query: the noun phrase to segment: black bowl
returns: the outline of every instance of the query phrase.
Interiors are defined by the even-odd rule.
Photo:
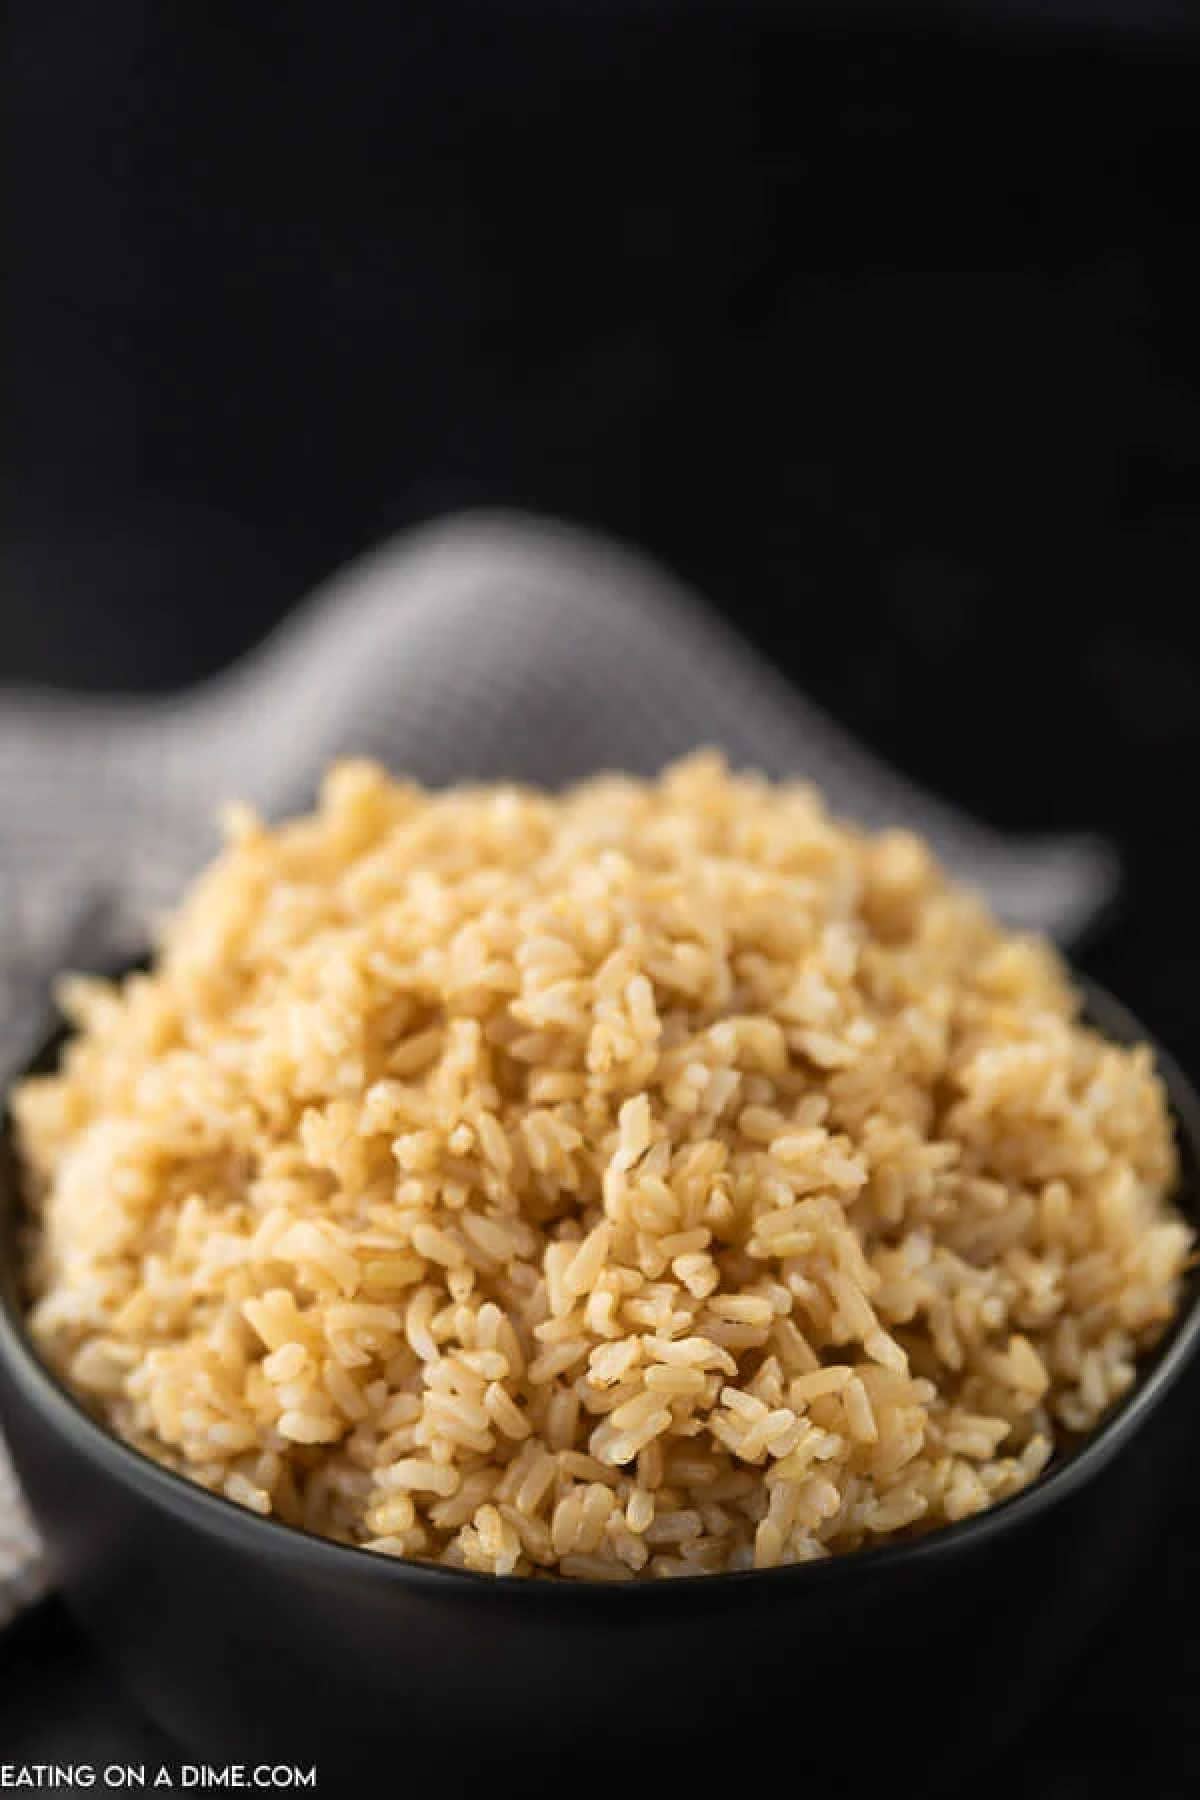
[[[13,1151],[6,1138],[0,1170],[0,1419],[68,1603],[152,1717],[208,1762],[316,1762],[323,1788],[342,1778],[429,1770],[453,1794],[505,1769],[530,1785],[567,1760],[576,1778],[614,1772],[636,1779],[650,1756],[666,1752],[676,1773],[702,1778],[731,1750],[744,1769],[848,1783],[899,1779],[905,1792],[963,1778],[1030,1716],[1120,1593],[1168,1493],[1174,1443],[1161,1403],[1194,1356],[1200,1331],[1200,1282],[1190,1276],[1178,1319],[1105,1424],[1022,1495],[927,1538],[791,1569],[622,1586],[495,1578],[391,1560],[322,1540],[258,1517],[158,1467],[99,1428],[37,1359],[25,1332],[16,1268],[20,1201]],[[1200,1104],[1170,1058],[1158,1052],[1176,1118],[1182,1162],[1181,1208],[1200,1222]],[[1087,987],[1089,1017],[1118,1042],[1146,1036],[1114,1001]],[[53,1061],[53,1041],[34,1066]]]

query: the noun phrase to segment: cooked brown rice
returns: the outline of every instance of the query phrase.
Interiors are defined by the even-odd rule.
[[[33,1331],[48,1358],[112,1429],[158,1459],[254,1511],[381,1552],[487,1571],[622,1580],[801,1562],[965,1517],[1034,1479],[1063,1437],[1095,1426],[1172,1312],[1192,1236],[1168,1204],[1175,1164],[1165,1098],[1146,1049],[1118,1049],[1077,1022],[1077,995],[1048,945],[1002,932],[909,835],[866,836],[829,821],[811,790],[728,773],[717,757],[699,754],[651,783],[604,777],[557,797],[507,786],[428,793],[358,762],[331,772],[316,815],[269,830],[243,809],[230,816],[228,848],[167,927],[154,973],[66,984],[77,1032],[58,1074],[24,1083],[14,1104],[40,1226],[31,1261]]]

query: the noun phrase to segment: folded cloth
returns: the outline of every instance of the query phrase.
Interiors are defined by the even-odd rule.
[[[61,967],[100,967],[142,946],[151,920],[215,846],[214,811],[227,798],[246,799],[270,816],[305,805],[325,764],[342,752],[373,756],[428,783],[504,777],[557,785],[605,767],[647,773],[700,744],[720,746],[733,762],[816,783],[834,811],[870,826],[905,825],[928,838],[954,873],[982,890],[1006,921],[1071,941],[1112,895],[1118,870],[1110,848],[1092,837],[1016,838],[999,835],[931,796],[860,747],[659,568],[637,554],[572,528],[503,514],[474,514],[427,526],[382,546],[329,583],[259,647],[219,677],[171,698],[103,698],[0,692],[0,1069],[7,1078],[42,1027],[49,981]],[[0,1449],[0,1623],[49,1579]]]

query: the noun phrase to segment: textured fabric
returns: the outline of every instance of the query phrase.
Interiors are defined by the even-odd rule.
[[[16,692],[0,693],[0,1067],[6,1080],[45,1025],[48,983],[62,966],[100,967],[142,946],[152,919],[214,847],[213,811],[228,798],[248,799],[270,816],[306,805],[323,766],[340,752],[372,755],[427,782],[509,777],[557,785],[606,766],[647,773],[699,744],[719,744],[734,761],[818,783],[834,811],[870,825],[904,824],[928,836],[952,871],[983,890],[1005,920],[1072,941],[1113,893],[1117,865],[1107,846],[1091,838],[1011,839],[986,829],[915,787],[857,745],[661,571],[635,554],[566,527],[501,515],[473,515],[420,529],[371,553],[325,587],[264,644],[218,678],[172,698],[96,700]],[[0,1449],[0,1623],[48,1580]]]

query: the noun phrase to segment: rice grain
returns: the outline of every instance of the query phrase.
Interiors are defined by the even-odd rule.
[[[1049,945],[1005,933],[906,833],[868,836],[830,820],[812,790],[741,775],[700,754],[648,782],[606,776],[556,796],[508,786],[429,793],[360,762],[332,770],[315,814],[269,830],[238,810],[226,849],[166,926],[153,973],[63,987],[75,1031],[58,1073],[23,1083],[13,1102],[36,1225],[29,1266],[32,1329],[45,1356],[113,1431],[240,1505],[379,1552],[490,1572],[624,1581],[803,1562],[965,1518],[1037,1478],[1064,1435],[1094,1429],[1173,1314],[1193,1235],[1169,1204],[1176,1170],[1167,1105],[1147,1051],[1113,1046],[1082,1023],[1069,976]]]

